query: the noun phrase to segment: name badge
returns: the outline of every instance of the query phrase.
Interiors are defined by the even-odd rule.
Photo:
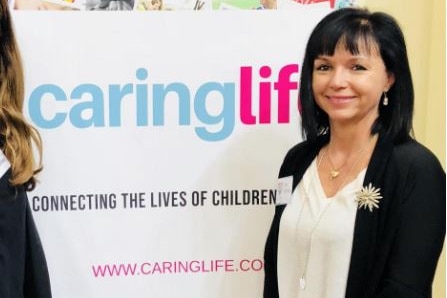
[[[292,195],[293,176],[286,176],[288,177],[279,178],[277,184],[276,201],[276,205],[282,205],[287,204],[291,201]]]

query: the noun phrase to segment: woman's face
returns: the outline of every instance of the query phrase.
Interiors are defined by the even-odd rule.
[[[312,86],[315,99],[319,107],[328,114],[330,124],[356,124],[365,123],[365,125],[372,125],[378,116],[378,106],[380,102],[380,98],[384,91],[388,91],[394,81],[394,76],[387,73],[384,63],[376,47],[370,47],[368,52],[366,45],[359,45],[359,54],[355,55],[351,54],[340,42],[336,48],[332,56],[321,55],[316,58],[313,65]]]

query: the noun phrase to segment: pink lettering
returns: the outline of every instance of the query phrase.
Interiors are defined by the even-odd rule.
[[[251,114],[252,92],[252,67],[241,67],[240,70],[240,116],[242,123],[247,124],[256,124],[256,118]]]
[[[259,115],[254,115],[252,110],[253,102],[253,82],[252,67],[244,66],[240,68],[240,117],[242,124],[251,125],[258,123],[263,124],[272,123],[271,117],[272,107],[272,80],[267,80],[259,82]],[[277,81],[273,83],[273,89],[277,91],[278,111],[278,123],[290,123],[290,90],[298,90],[298,85],[297,80],[293,81],[291,75],[298,74],[299,68],[297,64],[290,64],[282,67],[279,71]],[[262,66],[259,70],[259,76],[263,79],[270,79],[273,70],[268,66]],[[259,120],[257,121],[257,116],[259,116]]]
[[[290,90],[298,90],[298,82],[291,82],[291,75],[299,72],[298,64],[291,64],[283,67],[280,71],[278,77],[278,81],[274,85],[275,90],[277,90],[278,94],[278,123],[289,123],[290,119]]]
[[[271,123],[271,82],[261,82],[259,85],[259,92],[260,102],[259,107],[260,123]],[[263,78],[269,78],[271,74],[271,68],[267,66],[260,67],[259,75]]]

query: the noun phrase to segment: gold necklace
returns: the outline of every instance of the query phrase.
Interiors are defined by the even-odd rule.
[[[329,147],[326,148],[328,149],[326,149],[329,162],[331,167],[330,174],[330,178],[331,180],[336,178],[339,176],[340,172],[340,171],[346,164],[348,160],[347,158],[344,163],[340,166],[338,168],[334,166],[334,164],[332,161],[329,150]]]
[[[345,161],[342,165],[338,167],[334,167],[334,165],[331,158],[329,150],[329,144],[324,151],[323,150],[322,155],[320,159],[319,165],[325,157],[327,155],[329,161],[330,167],[331,168],[329,174],[330,180],[332,180],[338,178],[340,174],[340,170],[346,165],[349,159],[349,158],[345,160]],[[353,165],[357,163],[359,158],[362,154],[368,147],[374,137],[371,137],[366,145],[361,148],[356,154],[357,156],[353,164]],[[345,176],[350,176],[348,175],[351,171],[352,169],[352,165]],[[342,184],[345,184],[343,182],[340,186],[340,188]]]

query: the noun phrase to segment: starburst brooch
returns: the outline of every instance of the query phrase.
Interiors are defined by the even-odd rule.
[[[379,200],[383,198],[382,197],[380,193],[380,188],[374,188],[370,182],[369,185],[365,187],[365,186],[359,191],[355,194],[356,198],[355,200],[358,204],[358,209],[362,208],[366,209],[368,208],[370,212],[372,212],[374,208],[379,208]]]

